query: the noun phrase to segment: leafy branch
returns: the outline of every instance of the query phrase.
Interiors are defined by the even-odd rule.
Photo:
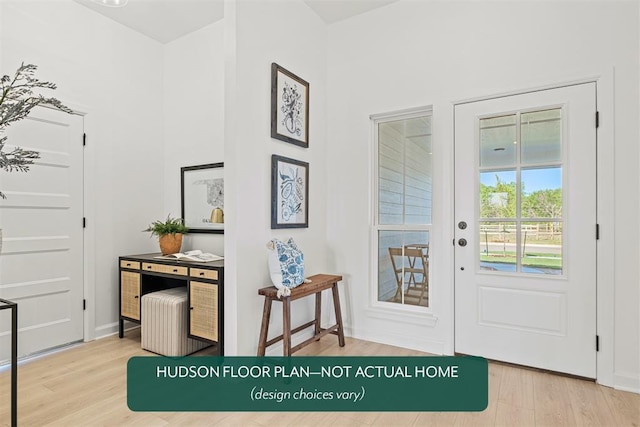
[[[46,105],[68,113],[74,112],[58,100],[52,97],[46,97],[41,94],[34,94],[34,89],[45,89],[56,90],[55,83],[41,81],[34,77],[38,66],[22,63],[13,76],[4,75],[0,80],[0,134],[4,132],[9,125],[27,117],[33,108],[40,105]],[[0,140],[0,169],[9,172],[27,172],[34,161],[40,157],[38,152],[15,147],[10,151],[4,149],[8,137],[4,136]],[[0,191],[0,199],[7,197]]]

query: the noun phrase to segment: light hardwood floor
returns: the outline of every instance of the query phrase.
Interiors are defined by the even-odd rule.
[[[489,363],[489,407],[481,413],[350,412],[301,412],[234,413],[230,412],[206,413],[171,413],[167,412],[141,413],[129,411],[126,404],[126,362],[132,356],[150,354],[140,349],[140,339],[138,331],[131,331],[121,340],[114,336],[84,344],[23,363],[19,368],[19,426],[213,426],[271,427],[282,426],[513,426],[640,426],[640,395],[615,390],[587,381],[495,363]],[[335,337],[328,336],[302,350],[295,355],[404,356],[424,355],[420,352],[347,338],[347,346],[339,348]],[[0,374],[0,426],[9,426],[9,371],[5,368]],[[199,353],[207,356],[207,349]]]

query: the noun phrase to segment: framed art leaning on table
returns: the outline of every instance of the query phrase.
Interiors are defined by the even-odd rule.
[[[181,167],[181,214],[185,224],[189,229],[189,233],[224,233],[224,163],[216,163],[185,167]]]

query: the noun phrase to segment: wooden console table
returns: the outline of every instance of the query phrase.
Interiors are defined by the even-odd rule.
[[[264,356],[266,348],[282,340],[284,356],[289,356],[296,351],[330,333],[338,336],[339,345],[343,347],[345,343],[342,318],[337,284],[342,280],[342,276],[321,274],[309,277],[311,283],[302,284],[291,290],[290,296],[279,298],[277,296],[278,289],[273,286],[259,289],[258,294],[265,297],[258,351],[258,356]],[[307,296],[315,294],[315,319],[291,330],[290,302]],[[321,328],[321,292],[328,289],[332,291],[335,314],[336,324],[327,328]],[[274,301],[280,301],[283,305],[283,334],[268,341],[267,339],[272,303]],[[314,325],[314,336],[292,348],[291,343],[292,335]]]
[[[223,297],[224,261],[202,262],[192,262],[162,259],[158,259],[159,253],[119,257],[120,285],[120,302],[119,337],[124,338],[124,320],[141,323],[141,300],[143,295],[160,290],[178,287],[187,287],[189,311],[188,316],[188,337],[215,344],[218,355],[224,355],[224,318]]]

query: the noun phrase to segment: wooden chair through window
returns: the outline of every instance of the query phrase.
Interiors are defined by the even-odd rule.
[[[427,253],[421,248],[406,246],[403,248],[388,248],[397,284],[397,289],[393,299],[395,301],[403,301],[408,304],[428,306],[429,266]]]

